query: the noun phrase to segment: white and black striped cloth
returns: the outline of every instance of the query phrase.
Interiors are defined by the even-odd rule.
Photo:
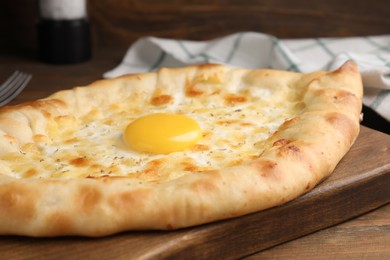
[[[266,68],[288,70],[300,72],[309,72],[317,70],[333,70],[350,58],[357,63],[362,74],[364,87],[364,96],[363,103],[375,111],[388,121],[390,121],[390,35],[359,37],[337,38],[289,39],[279,39],[270,35],[252,32],[243,32],[208,41],[195,41],[149,37],[141,38],[131,45],[120,64],[112,70],[105,73],[103,77],[110,78],[129,73],[136,73],[153,71],[161,67],[179,67],[191,64],[208,63],[218,63],[247,68]]]

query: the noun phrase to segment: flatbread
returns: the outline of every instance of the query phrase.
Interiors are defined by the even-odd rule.
[[[171,230],[236,217],[286,203],[311,190],[322,180],[331,174],[338,163],[348,151],[358,135],[362,100],[362,83],[356,64],[350,61],[334,72],[319,71],[307,74],[273,70],[254,70],[211,64],[191,66],[182,68],[164,68],[152,73],[127,75],[113,79],[99,80],[87,86],[58,92],[44,99],[0,109],[0,235],[22,235],[34,237],[76,235],[96,237],[132,230]],[[124,139],[125,128],[137,118],[160,113],[188,116],[198,123],[201,129],[201,138],[181,151],[166,152],[140,151],[129,146]],[[153,134],[161,131],[161,124],[157,122]]]

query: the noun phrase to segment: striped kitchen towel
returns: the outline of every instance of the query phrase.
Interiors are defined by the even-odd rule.
[[[362,37],[334,38],[292,39],[279,39],[270,35],[252,32],[243,32],[208,41],[195,41],[149,37],[141,38],[131,45],[120,64],[112,70],[105,73],[103,77],[110,78],[129,73],[136,73],[153,71],[161,67],[179,67],[192,64],[207,63],[218,63],[247,68],[266,68],[288,70],[300,72],[309,72],[317,70],[333,70],[350,58],[358,64],[363,78],[364,94],[363,103],[375,111],[390,122],[390,35]]]

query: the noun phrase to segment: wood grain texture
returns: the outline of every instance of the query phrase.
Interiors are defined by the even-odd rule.
[[[357,36],[385,34],[390,33],[390,6],[387,0],[330,0],[326,1],[296,0],[199,0],[104,0],[96,1],[88,0],[88,11],[93,33],[93,42],[95,47],[105,47],[124,48],[140,37],[153,35],[154,36],[185,39],[202,40],[214,38],[241,31],[253,31],[271,34],[281,38],[324,37]],[[0,38],[0,51],[16,51],[20,53],[26,53],[36,52],[37,46],[36,26],[38,19],[38,15],[36,1],[26,0],[0,1],[0,32],[3,37]]]
[[[390,202],[390,140],[390,136],[363,127],[357,141],[350,151],[338,166],[333,175],[309,193],[285,205],[234,219],[171,232],[128,232],[104,238],[92,239],[78,237],[41,239],[9,236],[0,238],[0,254],[3,258],[16,259],[25,257],[53,259],[58,258],[145,258],[180,258],[184,259],[193,258],[203,259],[218,258],[233,258],[244,257],[282,243],[345,221],[386,204]],[[384,234],[384,239],[388,238],[388,234]],[[344,236],[338,236],[334,239],[340,239]]]
[[[259,259],[265,260],[270,259],[276,260],[283,259],[298,259],[302,260],[323,259],[352,260],[371,259],[390,259],[390,242],[389,238],[390,230],[390,203],[379,209],[344,223],[304,237],[261,252],[253,255],[247,258],[252,260]]]
[[[157,1],[153,0],[117,0],[113,1],[90,1],[90,17],[92,22],[97,43],[102,46],[113,46],[112,42],[127,44],[142,36],[155,36],[199,40],[203,40],[241,31],[253,31],[271,34],[281,38],[287,38],[370,35],[390,33],[390,6],[386,0],[361,1],[351,0],[310,1],[306,0],[298,0],[294,1],[284,0],[269,1],[265,0],[215,0],[211,1],[207,0],[188,1],[180,0]]]

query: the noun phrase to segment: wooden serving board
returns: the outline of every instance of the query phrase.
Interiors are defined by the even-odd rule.
[[[6,259],[34,258],[41,259],[62,259],[66,258],[79,259],[97,259],[140,258],[144,259],[153,258],[179,258],[183,259],[204,258],[237,258],[246,256],[270,247],[336,224],[369,211],[390,202],[390,136],[367,128],[362,126],[359,138],[349,152],[340,163],[331,177],[323,182],[310,192],[299,198],[282,206],[233,219],[175,231],[131,232],[127,232],[103,238],[84,238],[76,237],[54,238],[31,238],[11,236],[0,237],[0,259]]]

